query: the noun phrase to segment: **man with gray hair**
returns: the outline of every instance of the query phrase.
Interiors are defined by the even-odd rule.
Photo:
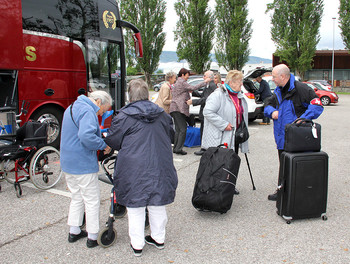
[[[205,106],[207,98],[217,87],[214,81],[214,73],[210,70],[205,72],[203,76],[204,80],[210,80],[207,84],[202,93],[200,93],[196,90],[197,91],[193,91],[192,96],[199,97],[199,99],[191,99],[187,101],[187,104],[190,105],[192,104],[193,106],[200,105],[199,119],[201,124],[200,127],[200,135],[202,140],[203,131],[204,127],[204,121],[203,110]],[[201,155],[204,153],[205,149],[202,149],[193,153],[196,155]]]

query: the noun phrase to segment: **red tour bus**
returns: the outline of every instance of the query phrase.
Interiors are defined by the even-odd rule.
[[[142,57],[142,44],[139,30],[133,25],[120,19],[119,9],[115,0],[2,0],[0,7],[0,107],[14,109],[18,115],[23,105],[27,108],[21,116],[22,124],[30,119],[49,123],[48,141],[50,145],[59,146],[61,122],[64,110],[80,95],[99,89],[109,92],[114,100],[113,108],[118,109],[125,104],[126,71],[124,44],[122,27],[130,28],[134,33],[135,46],[138,56]]]

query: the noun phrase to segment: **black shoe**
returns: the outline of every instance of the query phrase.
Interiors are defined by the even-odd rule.
[[[150,236],[146,236],[145,238],[145,242],[150,245],[154,245],[156,248],[160,249],[164,249],[165,245],[164,247],[164,243],[158,243]]]
[[[200,155],[199,156],[203,155],[206,150],[204,149],[202,149],[193,153],[196,155]]]
[[[182,150],[180,151],[176,151],[175,154],[183,155],[187,155],[187,152],[186,152]]]
[[[268,200],[275,201],[277,201],[277,192],[276,192],[273,194],[268,195]]]
[[[97,240],[93,240],[88,238],[86,244],[88,248],[93,248],[97,246],[98,246]]]
[[[68,240],[71,243],[73,243],[82,238],[87,237],[87,232],[83,230],[81,230],[81,233],[77,234],[73,234],[69,233]]]
[[[240,193],[235,187],[234,194],[235,195],[239,195]]]
[[[142,249],[134,249],[132,245],[130,244],[132,251],[133,249],[134,256],[139,257],[143,256],[142,255]]]

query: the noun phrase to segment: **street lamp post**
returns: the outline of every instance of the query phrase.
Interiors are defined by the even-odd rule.
[[[332,88],[334,85],[334,38],[335,24],[335,20],[336,18],[334,17],[332,18],[333,22],[333,44],[332,59]]]

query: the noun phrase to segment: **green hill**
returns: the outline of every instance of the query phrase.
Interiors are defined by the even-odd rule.
[[[178,62],[178,58],[176,52],[174,51],[163,51],[160,57],[160,63],[177,62]],[[262,58],[254,56],[249,56],[249,61],[246,63],[249,64],[270,63],[272,63],[272,60],[270,59]],[[211,54],[212,61],[215,62],[216,62],[215,54]],[[182,61],[180,62],[185,62],[183,61]]]

